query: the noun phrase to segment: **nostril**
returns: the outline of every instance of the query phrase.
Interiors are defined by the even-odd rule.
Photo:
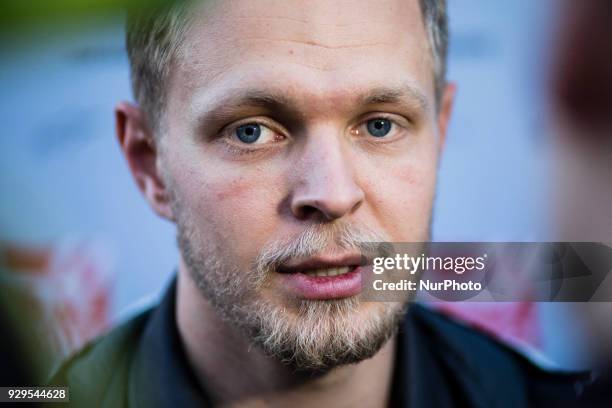
[[[310,218],[320,213],[320,210],[314,206],[310,205],[304,205],[300,207],[299,212],[299,216],[302,218]]]

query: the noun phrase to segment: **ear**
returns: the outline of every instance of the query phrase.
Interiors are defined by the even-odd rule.
[[[161,176],[158,165],[159,161],[158,150],[154,136],[147,124],[143,113],[139,107],[123,101],[115,107],[116,127],[116,133],[120,146],[139,189],[143,194],[154,211],[163,218],[174,221],[168,192]]]
[[[438,115],[438,125],[440,141],[440,152],[444,149],[446,141],[448,127],[452,113],[457,87],[455,83],[448,83],[446,86],[440,102],[440,105]]]

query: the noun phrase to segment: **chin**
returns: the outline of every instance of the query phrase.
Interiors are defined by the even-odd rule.
[[[356,297],[321,301],[309,300],[299,300],[290,305],[278,305],[260,302],[250,308],[251,312],[250,324],[248,328],[251,339],[265,354],[274,358],[296,370],[318,372],[349,364],[354,364],[374,356],[395,333],[404,312],[404,306],[398,303],[362,302]]]

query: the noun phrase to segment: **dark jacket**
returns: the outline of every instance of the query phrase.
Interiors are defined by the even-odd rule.
[[[482,334],[457,323],[418,304],[413,304],[400,327],[393,381],[391,405],[395,407],[453,407],[514,408],[538,406],[557,406],[573,399],[575,386],[582,377],[546,372],[536,367],[521,355]],[[71,406],[134,407],[167,407],[178,408],[212,406],[205,390],[200,388],[190,368],[180,340],[175,320],[175,284],[173,283],[158,306],[137,316],[90,345],[67,362],[54,378],[52,384],[70,386]]]

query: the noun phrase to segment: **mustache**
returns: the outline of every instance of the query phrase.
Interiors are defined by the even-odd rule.
[[[381,242],[389,242],[388,235],[362,226],[357,226],[344,223],[342,224],[316,224],[309,226],[296,236],[271,242],[264,247],[255,261],[254,270],[258,271],[259,276],[265,275],[269,272],[276,270],[282,265],[293,259],[310,257],[318,254],[331,247],[341,250],[350,251],[358,251],[365,255],[373,253],[377,251]]]

